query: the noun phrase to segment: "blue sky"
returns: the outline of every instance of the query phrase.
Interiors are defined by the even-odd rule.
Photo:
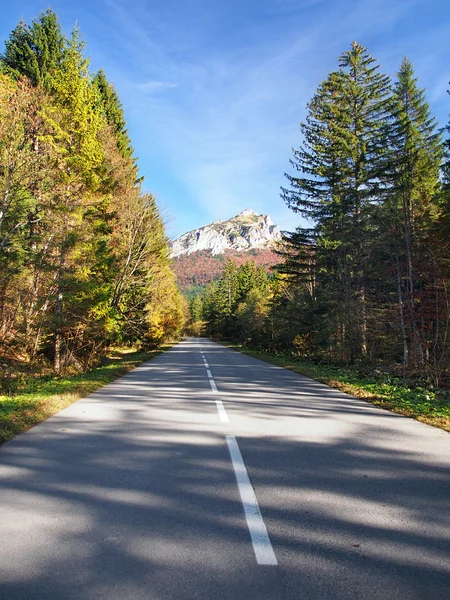
[[[115,86],[123,102],[132,140],[147,189],[155,194],[166,221],[169,235],[173,237],[217,219],[226,219],[246,208],[269,214],[283,229],[293,230],[301,220],[285,206],[279,195],[292,149],[300,144],[299,123],[305,116],[305,107],[318,85],[336,65],[339,54],[349,48],[354,39],[368,47],[371,54],[380,60],[382,71],[394,76],[405,54],[413,61],[421,86],[426,88],[433,112],[442,126],[447,123],[450,110],[450,97],[446,92],[450,78],[450,0],[91,0],[40,2],[36,0],[4,3],[0,26],[0,38],[4,41],[21,17],[28,23],[49,5],[57,12],[66,34],[77,21],[94,71],[102,68]]]

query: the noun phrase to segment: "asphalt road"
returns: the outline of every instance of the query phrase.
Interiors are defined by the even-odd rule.
[[[450,434],[382,410],[293,373],[234,352],[205,339],[189,339],[6,444],[0,450],[0,599],[5,600],[194,600],[354,600],[448,600],[450,596]]]

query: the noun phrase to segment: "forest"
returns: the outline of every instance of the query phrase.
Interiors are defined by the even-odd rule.
[[[251,347],[274,353],[284,352],[323,364],[369,366],[438,388],[448,386],[450,358],[450,186],[449,127],[441,128],[432,114],[411,62],[405,57],[394,79],[381,72],[378,62],[364,46],[355,42],[339,58],[337,68],[318,87],[306,108],[306,118],[301,124],[300,144],[293,151],[280,196],[293,211],[302,216],[307,225],[284,233],[284,243],[279,249],[280,264],[269,278],[258,266],[248,263],[239,267],[229,260],[221,278],[209,286],[202,297],[197,296],[190,301],[191,318],[195,327],[218,339],[230,339]]]
[[[202,295],[204,289],[211,281],[216,280],[221,276],[228,258],[231,258],[237,268],[249,260],[259,266],[263,266],[268,271],[280,262],[280,257],[269,248],[259,248],[246,251],[240,251],[229,249],[222,254],[213,255],[209,250],[197,251],[189,255],[182,255],[173,259],[173,268],[176,275],[179,287],[183,294],[189,300],[196,295]]]
[[[183,328],[185,309],[169,260],[169,245],[161,215],[153,195],[145,191],[127,128],[120,98],[104,72],[91,73],[80,34],[76,27],[68,37],[62,30],[56,14],[49,9],[29,25],[21,21],[11,33],[0,59],[0,353],[4,368],[24,364],[50,369],[56,374],[83,372],[96,363],[109,346],[123,344],[152,348],[168,338],[178,336]]]
[[[205,291],[189,298],[190,322],[186,329],[187,301],[180,293],[169,256],[169,242],[154,195],[145,191],[119,96],[103,71],[92,74],[77,27],[68,37],[61,28],[57,15],[49,9],[29,25],[21,21],[7,39],[0,61],[0,350],[2,364],[46,365],[57,375],[88,370],[110,346],[124,344],[148,349],[184,333],[231,340],[269,352],[286,352],[296,357],[335,365],[369,365],[427,382],[437,388],[448,385],[450,357],[450,157],[449,126],[441,128],[432,114],[411,62],[405,57],[394,79],[384,73],[365,47],[355,42],[339,58],[337,67],[318,87],[308,105],[280,197],[307,224],[284,234],[272,275],[254,262],[225,260],[223,273],[208,285]],[[199,283],[186,271],[192,285]]]

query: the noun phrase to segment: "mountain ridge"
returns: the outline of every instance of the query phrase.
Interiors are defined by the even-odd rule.
[[[201,251],[210,251],[212,255],[222,254],[228,250],[243,251],[273,247],[282,237],[279,227],[275,225],[268,214],[258,214],[250,209],[246,209],[226,221],[219,220],[191,231],[187,232],[172,242],[171,247],[171,257],[175,258]]]

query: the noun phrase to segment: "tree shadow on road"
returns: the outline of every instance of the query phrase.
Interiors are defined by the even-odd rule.
[[[365,405],[333,390],[324,396],[324,386],[305,383],[303,399],[298,395],[298,378],[284,380],[285,391],[277,390],[264,401],[241,380],[245,393],[229,398],[231,423],[251,411],[269,423],[280,415],[294,415],[308,423],[319,414],[327,419],[356,417],[351,423],[354,436],[332,429],[330,435],[315,439],[269,434],[262,438],[243,429],[235,432],[280,566],[263,568],[256,564],[225,440],[200,365],[194,363],[182,366],[182,355],[175,352],[151,368],[151,395],[147,386],[150,366],[144,366],[6,445],[0,450],[4,546],[0,549],[1,597],[11,600],[90,599],[126,600],[133,599],[290,599],[447,600],[450,580],[449,475],[448,469],[415,446],[399,448],[403,433],[398,433],[398,449],[387,451],[384,446],[392,437],[392,419],[400,418],[372,407],[375,419],[358,422]],[[253,372],[251,384],[269,389],[268,374]],[[189,406],[189,422],[176,421],[177,411]],[[239,376],[227,381],[219,375],[216,380],[239,390]],[[171,367],[177,373],[169,387],[163,371]],[[186,393],[187,383],[195,390]]]

